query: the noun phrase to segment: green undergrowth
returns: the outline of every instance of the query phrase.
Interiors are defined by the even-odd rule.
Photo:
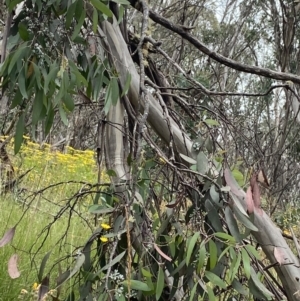
[[[13,148],[12,143],[7,149],[15,171],[16,177],[31,169],[13,191],[0,196],[1,200],[0,221],[0,239],[7,230],[17,225],[15,235],[12,242],[0,248],[0,301],[21,300],[35,300],[33,285],[40,282],[38,278],[39,269],[42,261],[47,252],[51,251],[43,276],[50,275],[50,288],[55,287],[56,279],[59,273],[59,266],[63,272],[74,263],[74,257],[77,247],[83,246],[95,226],[92,215],[88,213],[88,208],[93,202],[94,197],[91,193],[79,198],[77,193],[88,187],[88,183],[97,183],[97,170],[93,151],[80,151],[68,148],[66,153],[62,153],[56,150],[51,150],[50,145],[40,146],[27,139],[21,151],[17,156],[13,156]],[[8,260],[14,254],[18,254],[18,268],[21,274],[18,279],[11,279],[8,273]],[[102,180],[108,182],[108,175],[102,174]],[[69,283],[65,283],[63,289],[66,294]],[[64,208],[68,208],[60,216],[59,212]],[[65,258],[59,265],[58,262],[60,258]],[[77,213],[72,212],[71,208],[75,208]],[[48,233],[48,224],[52,225]]]

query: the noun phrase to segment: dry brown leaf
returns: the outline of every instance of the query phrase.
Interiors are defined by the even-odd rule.
[[[10,229],[4,234],[4,235],[0,241],[0,247],[3,247],[4,246],[10,242],[11,242],[14,236],[15,232],[15,227],[14,227]]]
[[[284,264],[287,258],[286,258],[284,253],[282,249],[277,247],[274,247],[274,256],[277,261],[279,264],[280,265]]]
[[[8,271],[9,275],[12,279],[16,279],[16,278],[20,277],[20,273],[17,266],[18,256],[19,255],[15,254],[13,255],[12,255],[8,262]]]
[[[270,186],[267,178],[263,169],[262,169],[258,172],[257,177],[258,182],[262,184],[262,186],[267,187],[265,188],[269,188],[269,186]]]
[[[243,190],[239,187],[231,173],[229,169],[227,167],[224,172],[224,174],[225,180],[227,184],[230,188],[232,193],[233,193],[237,196],[239,196],[243,197],[244,195],[244,194]]]
[[[254,209],[254,204],[252,194],[252,190],[250,186],[249,186],[247,190],[246,197],[247,210],[249,214],[253,213]]]
[[[253,174],[251,178],[250,183],[252,191],[252,196],[255,209],[256,208],[260,208],[261,204],[260,195],[260,191],[259,186],[257,180],[257,175],[255,174]]]
[[[162,257],[171,262],[173,260],[168,256],[154,243],[154,247],[156,250]]]

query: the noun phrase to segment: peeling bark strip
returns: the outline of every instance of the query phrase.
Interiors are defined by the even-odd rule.
[[[266,77],[285,81],[289,80],[295,83],[300,84],[300,77],[289,73],[278,72],[267,68],[252,66],[235,61],[209,49],[204,43],[202,43],[195,37],[187,31],[184,27],[176,25],[167,19],[154,12],[151,10],[149,10],[149,16],[152,20],[166,28],[176,33],[189,42],[199,50],[211,58],[220,63],[227,66],[240,71]],[[140,10],[138,0],[129,0],[132,6],[139,10]]]
[[[252,234],[260,245],[270,261],[271,262],[277,262],[274,252],[274,247],[280,248],[282,252],[282,256],[291,264],[276,266],[275,268],[287,294],[288,300],[293,301],[300,300],[300,282],[298,281],[300,272],[299,261],[293,253],[282,236],[278,228],[272,221],[268,215],[263,211],[261,216],[254,211],[254,225],[260,230],[257,232],[252,232]],[[115,19],[113,24],[106,22],[102,22],[101,27],[105,34],[109,48],[108,53],[111,57],[119,76],[122,88],[124,87],[128,71],[132,77],[131,84],[128,93],[128,97],[133,106],[137,107],[139,102],[139,77],[122,35]],[[149,94],[149,100],[150,104],[148,122],[160,137],[168,144],[170,140],[170,131],[161,107],[154,97]],[[175,122],[171,119],[171,128],[176,146],[176,150],[185,155],[189,155],[192,147],[192,142],[178,127]],[[295,76],[266,69],[247,66],[248,65],[238,64],[246,70],[235,68],[235,69],[268,77],[286,80],[289,79],[300,83],[300,77]],[[238,197],[242,205],[246,208],[246,193],[241,190],[241,196]],[[181,32],[183,36],[191,36],[182,29],[170,23],[171,28],[175,29]],[[236,65],[236,62],[215,54],[229,61],[232,67]],[[149,12],[153,20],[161,24],[159,21],[153,18],[153,12]],[[141,103],[142,111],[145,105]]]

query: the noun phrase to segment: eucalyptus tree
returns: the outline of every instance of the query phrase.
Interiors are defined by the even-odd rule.
[[[284,81],[300,84],[300,77],[294,74],[295,70],[287,67],[292,61],[291,38],[287,36],[284,55],[273,51],[272,36],[288,20],[277,12],[279,3],[284,13],[297,11],[297,3],[247,1],[215,2],[206,1],[154,2],[118,0],[110,1],[91,0],[57,1],[28,0],[20,4],[16,1],[7,1],[7,14],[3,35],[0,72],[2,92],[12,116],[10,125],[3,125],[4,131],[14,128],[15,153],[20,150],[24,132],[44,129],[43,140],[60,132],[53,125],[58,116],[67,126],[69,113],[88,105],[95,121],[90,131],[97,131],[96,143],[97,161],[100,169],[104,160],[111,179],[111,186],[95,178],[94,205],[89,209],[94,215],[105,214],[112,222],[112,229],[108,234],[101,227],[92,234],[78,255],[74,267],[58,277],[58,286],[75,276],[79,281],[80,300],[123,300],[133,298],[144,300],[198,299],[221,300],[255,298],[273,300],[300,300],[299,261],[282,236],[280,231],[261,207],[259,180],[268,184],[265,174],[271,175],[274,183],[279,171],[272,167],[275,157],[278,161],[289,143],[286,135],[289,118],[297,106],[295,86]],[[284,116],[278,112],[283,97],[277,90],[282,89],[293,101],[292,110],[286,104]],[[46,260],[41,264],[40,275],[41,280],[40,299],[49,291],[48,277],[42,278]],[[255,244],[260,244],[269,262],[260,260]],[[268,171],[248,172],[257,162]],[[100,241],[104,234],[111,241],[103,245]],[[297,14],[293,14],[294,22],[292,28],[297,28]],[[271,269],[275,269],[278,279],[272,275]],[[71,292],[68,300],[73,300],[75,293]],[[8,242],[9,233],[1,241]],[[272,58],[281,62],[277,65],[273,63]],[[264,46],[267,56],[261,53]],[[281,40],[276,45],[281,49]]]

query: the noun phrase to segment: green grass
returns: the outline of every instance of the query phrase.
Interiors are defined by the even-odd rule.
[[[62,184],[37,194],[32,193],[58,182],[72,180],[92,182],[96,182],[97,175],[95,164],[91,159],[91,152],[76,154],[67,154],[53,153],[49,150],[39,151],[36,144],[26,145],[18,157],[11,156],[12,160],[17,167],[17,173],[21,174],[30,168],[34,168],[19,186],[27,189],[26,194],[18,195],[13,193],[0,196],[1,207],[0,214],[0,239],[7,230],[18,224],[12,243],[0,248],[0,301],[18,300],[22,288],[31,293],[33,284],[38,282],[38,273],[43,257],[51,250],[52,252],[45,269],[44,276],[50,272],[50,288],[55,288],[58,269],[57,261],[62,258],[66,258],[61,263],[63,273],[71,265],[75,257],[66,257],[75,254],[76,247],[83,246],[93,230],[82,218],[87,219],[92,225],[92,217],[87,211],[88,207],[93,201],[91,195],[77,200],[76,209],[82,216],[74,214],[69,221],[70,208],[58,219],[53,224],[54,216],[69,202],[68,198],[74,195],[83,185],[78,183]],[[9,258],[14,254],[19,256],[18,266],[21,276],[16,279],[10,279],[7,266]],[[26,293],[21,300],[37,300],[32,296]],[[45,241],[46,232],[42,231],[53,222],[49,233]],[[63,292],[67,292],[68,283],[64,285]],[[69,204],[74,205],[75,199]]]

